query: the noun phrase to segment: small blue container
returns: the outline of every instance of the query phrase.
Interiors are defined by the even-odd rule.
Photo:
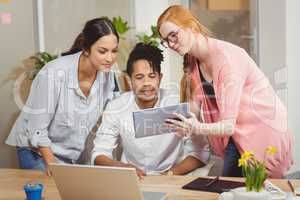
[[[24,190],[26,194],[26,199],[29,200],[42,200],[42,194],[43,188],[43,184],[39,183],[29,183],[24,186]]]

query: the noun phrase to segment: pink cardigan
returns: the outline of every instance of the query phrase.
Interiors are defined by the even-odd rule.
[[[192,68],[192,78],[197,81],[197,88],[195,88],[193,99],[202,103],[204,121],[207,123],[217,122],[223,119],[235,119],[235,125],[233,137],[235,143],[241,155],[245,151],[253,151],[259,161],[264,161],[265,149],[269,146],[273,146],[277,148],[278,152],[273,156],[267,157],[266,164],[270,177],[279,178],[283,176],[293,163],[292,154],[292,148],[293,140],[292,135],[288,129],[287,112],[285,107],[272,88],[268,80],[248,54],[242,49],[232,44],[211,38],[208,38],[209,58],[208,62],[213,68],[213,84],[216,96],[216,105],[205,97],[200,79],[197,62],[195,58],[189,57]],[[224,157],[224,152],[228,142],[228,136],[209,136],[209,140],[213,150],[219,156]]]

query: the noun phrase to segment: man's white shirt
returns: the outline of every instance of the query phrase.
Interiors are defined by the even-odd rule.
[[[123,151],[121,159],[122,162],[131,164],[146,172],[148,174],[158,174],[166,171],[184,159],[185,157],[190,155],[196,157],[204,163],[207,163],[210,155],[207,139],[200,136],[195,136],[189,139],[183,139],[179,138],[173,133],[140,138],[135,138],[133,119],[132,113],[135,111],[141,110],[136,103],[135,98],[136,98],[133,92],[127,92],[109,103],[103,113],[102,123],[97,132],[92,153],[91,160],[92,164],[94,164],[96,157],[100,155],[104,155],[114,160],[113,151],[121,144]],[[179,104],[178,95],[171,94],[170,91],[160,89],[157,102],[154,107],[161,107]]]

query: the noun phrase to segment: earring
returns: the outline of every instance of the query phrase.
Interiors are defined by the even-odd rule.
[[[87,51],[83,51],[83,55],[87,57],[88,57],[89,53]]]

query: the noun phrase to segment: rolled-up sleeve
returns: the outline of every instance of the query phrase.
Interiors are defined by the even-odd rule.
[[[59,86],[59,82],[57,79],[55,71],[43,70],[37,75],[32,84],[28,98],[26,104],[22,110],[23,114],[22,116],[23,118],[22,123],[24,123],[24,131],[19,134],[25,134],[25,138],[28,138],[27,142],[29,146],[36,147],[47,147],[51,146],[51,141],[48,135],[48,129],[51,122],[55,113],[56,107],[58,101],[60,88]],[[23,144],[26,145],[24,142],[23,140]]]
[[[108,104],[106,109],[103,113],[103,116],[101,125],[98,130],[96,136],[94,140],[94,147],[92,151],[91,160],[91,164],[94,165],[95,163],[96,158],[101,155],[104,155],[112,159],[113,159],[113,152],[116,148],[118,145],[118,143],[120,135],[119,121],[116,113],[109,112],[111,111],[113,106],[109,103]]]
[[[184,147],[184,151],[185,157],[190,156],[192,156],[198,159],[205,164],[207,164],[209,160],[211,153],[210,155],[209,144],[207,138],[204,136],[191,136],[190,138],[185,141]]]

